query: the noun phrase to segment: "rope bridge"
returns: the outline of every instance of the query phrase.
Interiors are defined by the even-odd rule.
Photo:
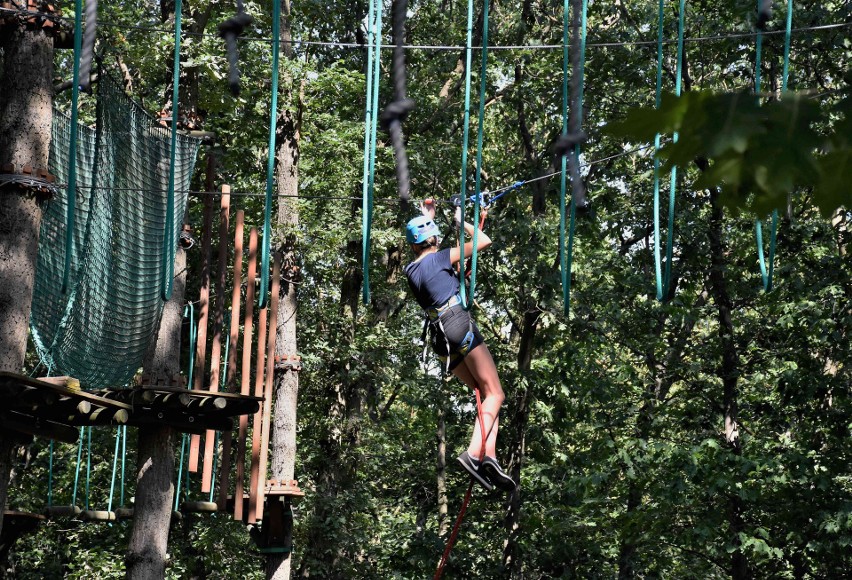
[[[96,128],[76,126],[76,199],[71,237],[68,290],[63,293],[62,285],[66,254],[66,213],[69,203],[68,189],[62,187],[46,208],[41,227],[37,269],[31,319],[32,336],[41,361],[52,374],[73,375],[89,388],[126,385],[141,366],[148,344],[156,332],[162,311],[163,263],[173,260],[174,243],[166,256],[163,250],[167,214],[172,214],[172,240],[178,240],[186,206],[188,189],[200,140],[177,135],[174,166],[174,204],[169,208],[171,133],[126,96],[118,84],[106,74],[99,81]],[[54,112],[49,168],[60,183],[69,183],[72,126],[69,116]]]

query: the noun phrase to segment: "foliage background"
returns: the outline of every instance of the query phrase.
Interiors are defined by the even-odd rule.
[[[691,188],[701,171],[693,164],[681,169],[675,223],[674,287],[664,303],[654,299],[651,154],[647,151],[595,164],[583,171],[596,216],[578,222],[570,315],[563,316],[558,266],[558,179],[542,180],[501,198],[488,219],[494,246],[480,257],[477,318],[499,367],[507,398],[500,439],[501,459],[520,472],[519,512],[500,498],[476,493],[447,573],[453,577],[726,577],[744,560],[752,577],[840,577],[852,571],[852,531],[850,329],[852,325],[848,211],[827,222],[813,205],[811,187],[793,190],[791,213],[781,219],[773,292],[762,292],[754,242],[754,215],[715,210],[713,187]],[[294,60],[282,60],[282,108],[302,111],[298,242],[302,266],[298,338],[305,368],[301,375],[297,477],[308,496],[297,509],[294,571],[321,578],[422,578],[432,574],[445,540],[436,470],[436,429],[445,424],[448,464],[465,446],[473,416],[470,392],[419,370],[420,317],[394,261],[402,225],[389,142],[380,134],[372,247],[372,304],[359,306],[360,202],[340,199],[361,196],[365,51],[296,43]],[[269,43],[246,39],[240,42],[244,92],[236,99],[226,91],[227,62],[214,25],[232,14],[233,5],[213,0],[184,2],[183,74],[204,118],[204,129],[217,132],[218,183],[230,183],[236,192],[263,193],[269,113]],[[561,50],[492,50],[489,62],[482,187],[492,189],[553,172],[552,143],[561,130]],[[634,107],[653,105],[656,49],[655,40],[655,1],[589,3],[584,162],[609,157],[637,146],[604,130]],[[409,93],[418,107],[405,123],[414,196],[446,199],[460,189],[462,94],[459,50],[408,50]],[[105,68],[120,76],[127,67],[132,96],[154,112],[163,108],[170,93],[170,5],[127,0],[102,4],[99,48]],[[8,577],[121,578],[128,524],[97,525],[55,520],[18,542],[7,563]],[[171,578],[260,578],[264,565],[241,525],[219,515],[178,522],[171,535]],[[842,97],[852,48],[848,27],[793,33],[790,89],[808,92],[820,110],[832,111]],[[748,91],[754,79],[753,36],[686,42],[684,91]],[[492,1],[490,38],[493,45],[561,43],[562,3]],[[363,42],[366,2],[303,2],[293,4],[292,27],[296,39]],[[465,33],[465,3],[454,0],[410,1],[408,40],[411,44],[462,45]],[[752,32],[756,13],[752,1],[687,2],[686,35],[693,38]],[[47,445],[39,440],[20,457],[9,505],[39,512],[46,500]],[[794,27],[850,22],[849,1],[795,1]],[[101,506],[108,496],[113,431],[95,433],[92,502]],[[765,37],[763,74],[767,94],[779,91],[783,35]],[[76,447],[57,447],[56,495],[70,497]],[[248,1],[245,7],[254,17],[249,39],[269,36],[269,2]],[[450,520],[460,506],[467,479],[451,469],[446,494]],[[239,197],[251,225],[262,225],[262,197]],[[381,103],[391,101],[389,52],[383,53]],[[735,446],[725,435],[732,395],[740,435]],[[810,129],[829,136],[843,115],[825,116]],[[675,39],[677,2],[666,2],[666,36]],[[674,44],[666,45],[664,85],[673,87]],[[57,70],[63,80],[70,75],[69,52],[57,51]],[[193,198],[190,219],[200,225],[201,199]],[[781,29],[783,8],[778,2],[770,30]],[[197,294],[197,278],[190,280],[189,296]],[[199,255],[189,255],[197,273]]]

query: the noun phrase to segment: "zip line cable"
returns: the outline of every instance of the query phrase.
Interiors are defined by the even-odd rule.
[[[510,185],[482,192],[481,196],[486,196],[497,193],[504,193],[528,184],[550,178],[560,174],[559,170],[547,174],[525,180],[514,182]],[[363,197],[349,196],[308,196],[292,194],[278,194],[274,197],[285,198],[296,198],[307,201],[323,200],[338,201],[359,201]],[[650,149],[654,145],[644,145],[626,151],[580,164],[580,169]],[[108,189],[114,191],[149,192],[161,192],[166,190],[156,189],[123,188],[103,186],[92,186],[85,188],[91,190]],[[210,195],[215,196],[222,195],[220,191],[184,190],[175,190],[176,193],[184,193],[196,196]],[[264,197],[265,193],[241,192],[232,191],[229,195],[239,197]],[[399,197],[387,197],[383,198],[374,198],[374,201],[385,202],[399,202]],[[501,196],[502,195],[492,197],[492,203]],[[58,184],[57,187],[62,188],[68,184]]]
[[[294,39],[279,41],[283,44],[353,49],[364,49],[367,45],[356,42],[315,41]],[[729,32],[713,35],[683,38],[683,43],[702,42],[733,39],[756,38],[756,32]],[[635,41],[603,41],[587,42],[587,48],[608,48],[632,46],[657,46],[658,40],[637,40]],[[131,25],[124,23],[102,21],[101,28],[108,28],[167,34],[172,31],[154,26]],[[562,50],[562,44],[534,44],[532,45],[491,45],[488,50]],[[457,51],[466,50],[467,46],[457,45],[425,44],[406,44],[401,47],[407,50]],[[47,14],[34,11],[13,9],[0,7],[0,13],[5,13],[38,16],[57,22],[71,22],[74,18]],[[821,31],[852,27],[852,22],[844,22],[793,28],[792,33]],[[271,42],[271,38],[238,36],[237,41],[267,43]],[[207,33],[186,32],[185,37],[202,38],[220,38],[219,34]],[[785,30],[763,31],[763,36],[786,35]],[[677,44],[677,39],[667,39],[663,44]],[[393,50],[393,46],[384,46],[382,50]],[[482,46],[473,46],[471,50],[481,50]]]

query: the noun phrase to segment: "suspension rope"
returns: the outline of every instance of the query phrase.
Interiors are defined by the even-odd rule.
[[[126,485],[125,474],[125,468],[127,453],[126,455],[127,433],[127,425],[123,425],[118,428],[122,431],[122,448],[121,471],[120,503],[121,508],[125,505],[125,489]]]
[[[677,166],[671,168],[670,179],[666,251],[666,260],[663,284],[663,292],[658,291],[659,300],[663,298],[662,294],[670,290],[673,254],[675,205],[677,188]],[[675,87],[675,95],[680,97],[681,93],[684,46],[685,0],[680,0],[678,14],[678,36]],[[677,143],[679,137],[678,132],[673,132],[672,143]]]
[[[98,0],[86,0],[85,19],[85,30],[82,41],[80,69],[78,82],[80,89],[86,92],[90,92],[91,78],[91,69],[97,32],[97,16]]]
[[[570,306],[571,273],[573,258],[573,243],[575,228],[577,207],[588,208],[585,190],[580,173],[580,145],[586,138],[582,130],[586,32],[587,12],[587,0],[571,0],[570,7],[573,15],[570,26],[572,33],[570,52],[568,39],[569,19],[569,0],[563,2],[563,60],[562,109],[563,131],[554,148],[561,165],[560,178],[560,217],[559,240],[560,269],[563,294],[563,314],[568,315]],[[568,238],[566,243],[566,201],[567,175],[570,170],[572,193],[569,214]],[[569,117],[569,97],[568,70],[569,60],[571,65],[570,100],[572,104]]]
[[[465,100],[460,196],[461,212],[461,220],[459,237],[460,263],[465,263],[465,232],[464,228],[467,181],[467,164],[469,141],[472,48],[473,14],[474,16],[473,0],[468,0],[467,42],[466,49]],[[474,225],[478,225],[481,202],[479,193],[482,153],[482,140],[483,136],[485,93],[487,85],[487,54],[489,19],[489,0],[485,0],[483,10],[482,57],[480,71],[480,81],[475,189]],[[468,301],[465,279],[465,268],[459,268],[460,296],[460,304],[464,310],[470,310],[474,303],[476,268],[478,256],[478,227],[474,227],[472,240],[470,296]]]
[[[193,374],[195,363],[195,354],[197,343],[197,327],[195,323],[193,302],[188,302],[185,306],[183,313],[183,317],[189,319],[189,358],[187,374],[188,374],[187,383],[191,391],[193,382]],[[181,492],[181,484],[183,477],[185,451],[189,438],[189,434],[183,433],[182,437],[178,476],[175,490],[174,511],[178,510]]]
[[[71,264],[74,244],[74,235],[76,200],[77,163],[78,113],[80,70],[82,47],[82,0],[75,0],[74,39],[74,53],[72,75],[72,103],[71,108],[69,157],[67,206],[64,266],[61,290],[63,294],[67,293],[70,277]]]
[[[273,16],[273,22],[271,100],[270,124],[268,152],[266,189],[262,246],[261,255],[261,272],[260,285],[258,291],[258,308],[264,308],[268,305],[269,293],[269,276],[272,235],[271,218],[273,199],[275,149],[275,142],[277,123],[277,104],[278,100],[280,37],[280,8],[281,0],[273,0],[274,11]]]
[[[80,472],[83,446],[84,432],[85,427],[80,427],[78,437],[78,446],[76,464],[75,475],[72,496],[72,506],[77,504],[76,503]]]
[[[162,299],[167,300],[171,297],[173,285],[175,254],[175,227],[174,223],[175,181],[175,171],[179,109],[179,84],[180,62],[181,32],[182,0],[175,0],[175,18],[174,41],[172,106],[170,159],[169,168],[167,207],[162,251],[163,255],[163,262]]]
[[[382,19],[382,3],[376,0],[370,0],[368,23],[368,51],[366,81],[364,171],[362,185],[362,257],[363,285],[362,296],[364,304],[369,304],[370,298],[369,278],[370,244],[373,208],[375,165],[378,119],[378,101],[380,78],[380,58]]]
[[[394,89],[394,99],[382,112],[381,119],[383,128],[389,132],[394,152],[398,192],[399,198],[403,203],[403,210],[407,209],[410,196],[410,181],[407,154],[402,131],[402,123],[415,106],[415,101],[406,97],[406,67],[404,43],[405,39],[405,24],[407,12],[408,0],[394,0],[392,6],[392,21],[394,46],[393,55],[392,73]]]
[[[219,431],[215,431],[215,436],[212,475],[211,479],[214,483],[211,487],[208,501],[213,502],[215,486],[215,482],[217,481],[218,455],[214,450],[218,450],[220,435]],[[226,339],[223,360],[223,368],[220,377],[220,391],[225,391],[227,373],[230,344],[230,333],[225,333]],[[226,329],[230,327],[231,310],[224,313],[223,322],[223,328]]]
[[[664,296],[660,244],[660,160],[658,156],[661,135],[658,131],[655,136],[654,145],[655,149],[653,163],[653,180],[654,246],[656,293],[657,300],[662,300]],[[664,0],[659,0],[658,9],[658,33],[655,106],[658,110],[661,105],[662,81],[664,14]]]
[[[774,264],[777,240],[778,210],[773,208],[771,216],[770,243],[768,261],[768,268],[764,257],[763,226],[761,218],[755,219],[755,235],[762,281],[764,292],[770,292],[773,287]],[[763,29],[768,19],[771,6],[764,0],[758,0],[758,21],[756,43],[755,86],[755,93],[759,101],[761,90],[761,54]],[[788,0],[787,7],[781,93],[786,94],[789,71],[789,58],[792,23],[792,0]]]
[[[110,491],[108,503],[107,511],[111,513],[113,503],[118,463],[119,451],[121,439],[121,427],[116,429],[115,445],[112,470]]]
[[[85,493],[85,508],[88,512],[90,508],[90,495],[91,473],[91,450],[92,428],[93,427],[89,426],[86,428],[87,434],[87,457],[86,470]]]

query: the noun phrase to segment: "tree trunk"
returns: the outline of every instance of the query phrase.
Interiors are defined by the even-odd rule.
[[[167,561],[167,547],[175,488],[174,430],[167,426],[147,426],[139,428],[137,458],[137,486],[135,500],[135,511],[126,561],[128,580],[155,580],[164,578]],[[175,277],[172,296],[164,308],[157,338],[149,347],[144,364],[144,372],[154,382],[161,378],[167,382],[175,380],[180,375],[180,359],[181,329],[186,279],[186,257],[183,249],[178,247],[175,262]]]
[[[21,172],[25,166],[47,170],[51,134],[53,90],[53,40],[42,31],[5,27],[1,44],[3,59],[0,98],[0,168],[12,164],[14,172]],[[16,185],[2,185],[0,196],[0,306],[0,371],[21,372],[24,363],[28,336],[27,331],[34,285],[37,249],[42,213],[40,202],[33,192]],[[1,530],[15,442],[4,437],[0,442],[0,526]]]
[[[722,364],[719,371],[723,384],[723,398],[725,441],[733,454],[742,455],[742,443],[739,437],[738,422],[738,397],[737,388],[739,360],[735,342],[734,328],[731,317],[732,303],[726,286],[725,273],[725,250],[722,239],[723,212],[718,203],[718,192],[713,190],[710,197],[712,206],[709,233],[711,256],[710,289],[717,311],[719,326],[719,335],[722,351]],[[733,544],[737,547],[731,555],[730,576],[736,580],[749,578],[748,562],[739,545],[738,535],[745,530],[743,501],[735,492],[728,496],[727,510],[730,530],[729,534],[735,538]]]
[[[277,189],[279,200],[277,222],[280,239],[279,254],[282,265],[282,277],[279,294],[279,307],[276,325],[276,356],[295,355],[298,351],[296,328],[298,303],[297,296],[299,261],[296,233],[299,225],[298,200],[298,174],[301,108],[303,84],[301,84],[296,99],[295,110],[285,109],[278,119],[278,133],[276,137]],[[297,407],[299,383],[298,371],[290,368],[274,370],[275,405],[273,417],[271,459],[271,472],[274,479],[290,481],[295,478]],[[268,579],[285,580],[291,577],[291,553],[283,554],[271,554],[267,556],[266,575]],[[282,0],[281,38],[284,42],[282,47],[286,58],[293,58],[291,38],[291,9],[289,0]]]
[[[443,408],[439,407],[437,418],[437,489],[438,519],[439,525],[438,532],[441,537],[446,535],[448,527],[448,503],[446,473],[446,430],[445,413]]]

